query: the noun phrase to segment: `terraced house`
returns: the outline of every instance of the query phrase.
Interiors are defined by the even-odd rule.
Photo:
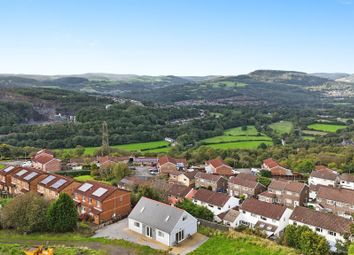
[[[205,171],[210,174],[214,174],[226,176],[231,176],[233,175],[233,171],[232,167],[228,166],[222,159],[217,158],[205,162]]]
[[[47,176],[47,174],[46,174],[41,171],[31,168],[27,167],[19,167],[16,171],[12,176],[11,179],[11,183],[13,187],[13,194],[23,194],[31,191],[32,192],[37,192],[37,185],[41,180]]]
[[[177,170],[184,170],[187,166],[188,165],[186,160],[184,159],[177,159],[167,156],[163,156],[159,158],[157,164],[157,169],[163,174],[169,174],[174,172]]]
[[[241,196],[245,196],[245,198],[251,197],[255,197],[266,190],[265,186],[257,182],[257,177],[253,175],[249,174],[240,174],[235,177],[231,177],[228,182],[228,192],[230,196],[241,197]]]
[[[53,174],[50,174],[39,182],[38,181],[37,188],[37,192],[44,197],[51,200],[53,199],[57,199],[58,198],[60,193],[64,192],[71,196],[73,192],[77,187],[81,185],[81,183],[75,181],[70,177]]]
[[[331,212],[339,216],[351,219],[354,212],[354,191],[352,190],[321,186],[318,190],[317,195],[317,202],[320,208],[321,209],[328,212]]]
[[[271,203],[276,203],[284,205],[290,207],[303,206],[308,201],[309,193],[309,189],[307,185],[303,183],[292,181],[277,180],[273,179],[266,192],[259,194],[258,199],[261,201]]]
[[[73,195],[73,199],[77,205],[78,210],[79,214],[86,214],[92,217],[95,224],[100,224],[111,219],[118,218],[118,219],[128,215],[131,209],[131,200],[130,192],[108,185],[99,182],[93,181],[87,181],[74,190]]]
[[[19,167],[12,166],[8,166],[0,170],[0,190],[7,193],[11,193],[10,194],[14,192],[13,189],[11,182],[12,174],[14,174],[18,168]]]
[[[199,172],[195,175],[195,187],[198,188],[202,188],[209,189],[213,191],[226,191],[228,183],[227,179],[225,177],[218,175],[209,174],[205,173]]]
[[[41,150],[36,153],[36,154],[32,159],[32,166],[35,168],[44,172],[53,172],[60,171],[61,169],[61,160],[58,159],[54,157],[54,155],[51,151],[47,150]]]
[[[308,181],[309,185],[317,185],[330,186],[335,187],[337,184],[338,173],[324,166],[316,166],[315,170],[311,172],[310,176]]]

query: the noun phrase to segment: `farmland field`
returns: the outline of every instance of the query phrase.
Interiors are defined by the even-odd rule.
[[[323,136],[327,134],[326,132],[317,131],[311,130],[303,130],[302,133],[306,135],[315,136]]]
[[[211,147],[217,149],[254,149],[258,148],[259,145],[263,143],[267,145],[272,145],[272,142],[270,141],[245,141],[241,142],[232,142],[228,143],[210,144],[206,146]]]
[[[309,124],[308,128],[313,130],[326,132],[333,133],[337,131],[338,130],[346,128],[346,125],[330,124],[319,123]]]
[[[247,235],[240,233],[236,233],[237,237],[230,238],[225,235],[214,236],[210,237],[208,241],[203,244],[197,249],[193,252],[189,254],[194,255],[222,255],[226,254],[239,255],[294,255],[298,254],[295,250],[282,246],[277,245],[273,242],[256,237]]]
[[[288,133],[289,135],[293,129],[293,123],[289,121],[281,121],[274,123],[268,126],[278,134],[283,134]]]
[[[200,141],[204,144],[210,147],[218,149],[256,149],[259,145],[263,143],[267,145],[272,145],[272,139],[269,137],[257,131],[257,129],[253,126],[247,126],[247,129],[240,127],[229,129],[224,132],[224,135],[220,136],[212,137]]]

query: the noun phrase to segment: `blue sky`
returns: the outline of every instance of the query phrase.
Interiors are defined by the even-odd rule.
[[[228,75],[245,73],[258,69],[272,69],[295,70],[310,72],[345,72],[354,73],[354,0],[348,0],[114,0],[0,0],[0,73],[70,74],[91,72],[130,73],[156,75],[197,75],[220,74]]]

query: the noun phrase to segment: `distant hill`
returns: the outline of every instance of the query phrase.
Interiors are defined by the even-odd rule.
[[[316,76],[323,78],[329,79],[331,80],[335,80],[347,77],[350,75],[346,73],[311,73],[311,75]]]
[[[350,75],[349,75],[345,77],[338,79],[335,81],[350,83],[354,83],[354,74]]]

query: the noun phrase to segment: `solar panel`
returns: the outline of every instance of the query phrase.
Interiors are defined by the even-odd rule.
[[[39,174],[37,172],[33,172],[24,177],[25,180],[30,180]]]
[[[78,190],[85,192],[93,186],[93,185],[89,183],[85,183],[81,186],[80,186]]]
[[[49,183],[51,181],[55,179],[56,177],[52,175],[50,175],[44,179],[39,183],[44,184],[45,184],[45,185]]]
[[[24,169],[20,171],[15,175],[20,176],[21,176],[29,171],[26,170]]]
[[[59,180],[50,186],[52,187],[56,189],[57,189],[63,185],[68,181],[64,179],[61,179]]]
[[[106,188],[99,188],[94,192],[91,194],[98,197],[100,197],[109,190],[105,189]]]
[[[10,166],[8,167],[4,169],[3,168],[3,172],[7,173],[8,172],[15,168],[14,166]]]

